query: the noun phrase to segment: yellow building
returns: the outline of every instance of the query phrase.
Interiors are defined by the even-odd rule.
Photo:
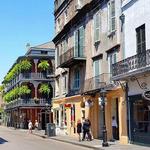
[[[103,88],[107,91],[105,100],[107,100],[105,107],[105,121],[107,129],[107,135],[109,140],[112,139],[112,116],[116,117],[118,125],[118,139],[122,143],[128,143],[126,120],[126,110],[125,93],[120,86],[115,84],[111,79],[112,69],[112,64],[121,59],[122,57],[122,47],[120,44],[120,22],[119,18],[121,10],[120,0],[110,0],[103,3],[99,1],[88,0],[84,1],[77,0],[65,1],[63,0],[61,4],[56,0],[55,1],[55,9],[54,13],[55,17],[55,22],[56,35],[53,40],[56,47],[56,69],[55,74],[56,78],[55,87],[55,96],[53,99],[53,107],[54,121],[56,125],[57,134],[62,134],[76,136],[76,127],[78,119],[90,118],[91,124],[91,131],[94,138],[102,138],[103,126],[103,110],[101,104],[101,92]],[[110,15],[114,8],[112,16]]]

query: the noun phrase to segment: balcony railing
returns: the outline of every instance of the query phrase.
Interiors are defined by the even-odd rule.
[[[7,86],[7,87],[6,91],[10,90],[15,84],[22,80],[49,80],[49,78],[54,76],[54,74],[50,73],[46,74],[48,73],[43,74],[45,73],[21,73],[15,77]]]
[[[114,64],[113,64],[112,68],[113,72],[112,74],[113,78],[117,76],[124,75],[128,73],[133,73],[140,70],[140,69],[148,67],[150,64],[150,50],[148,50],[144,53],[145,52],[132,56],[133,57],[128,57],[128,58]]]
[[[77,52],[76,53],[74,47],[71,48],[65,52],[65,53],[60,56],[60,67],[64,68],[62,67],[68,67],[72,64],[73,64],[78,61],[85,61],[86,60],[84,52],[85,47],[80,47],[80,48],[82,52],[79,51]]]
[[[85,81],[83,93],[91,92],[92,90],[92,92],[96,90],[98,90],[102,88],[104,88],[110,84],[111,84],[111,74],[109,73],[105,73],[101,74],[97,76],[90,78],[86,80]]]
[[[44,107],[47,102],[48,104],[48,100],[44,99],[39,99],[35,101],[34,99],[19,99],[15,100],[7,104],[6,105],[6,109],[9,109],[19,107],[36,107],[36,106],[40,107]]]

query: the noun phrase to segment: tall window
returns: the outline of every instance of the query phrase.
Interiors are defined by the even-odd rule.
[[[57,52],[56,50],[57,54],[57,60],[56,58],[57,61],[56,63],[58,67],[60,63],[60,58],[59,54],[60,56],[59,50],[59,46],[57,46],[56,48]]]
[[[109,73],[112,74],[112,65],[117,62],[117,53],[115,52],[113,53],[108,54],[108,61],[109,69]]]
[[[137,51],[138,55],[140,53],[142,53],[146,51],[146,44],[145,31],[145,24],[141,26],[136,29],[136,33],[137,45]]]
[[[116,26],[115,23],[115,0],[110,0],[110,2],[108,4],[108,32],[111,32],[115,31]]]
[[[97,12],[94,16],[94,41],[95,43],[99,41],[100,39],[100,12]]]
[[[75,57],[83,57],[84,43],[84,38],[85,34],[84,30],[85,30],[83,26],[81,27],[77,30],[76,30],[74,34],[75,38],[75,45],[74,43],[75,47]]]
[[[68,23],[67,22],[68,16],[68,12],[69,11],[65,10],[64,15],[64,24]]]
[[[74,89],[79,89],[80,85],[80,73],[78,69],[76,69],[74,73]]]
[[[94,63],[94,76],[98,76],[100,73],[100,60],[98,59],[99,60],[95,60]]]
[[[66,52],[68,48],[68,38],[66,37],[63,42],[63,52]]]
[[[65,74],[62,79],[63,81],[63,83],[62,88],[64,89],[62,89],[64,94],[65,92],[66,94],[67,84],[67,76]]]
[[[97,89],[101,80],[100,77],[100,60],[98,59],[94,61],[94,78],[95,76],[94,81],[94,87],[92,88]]]

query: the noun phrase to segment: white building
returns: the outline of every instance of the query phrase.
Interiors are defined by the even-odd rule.
[[[128,113],[128,119],[129,139],[131,142],[149,144],[150,138],[150,37],[150,0],[122,0],[122,15],[120,18],[122,21],[122,40],[123,54],[124,60],[113,65],[113,79],[116,80],[126,81],[128,85],[127,95]]]

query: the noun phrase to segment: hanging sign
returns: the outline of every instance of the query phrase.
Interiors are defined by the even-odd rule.
[[[71,108],[71,104],[65,104],[65,108]]]
[[[142,95],[144,99],[149,100],[150,102],[150,91],[144,91],[143,95]]]

